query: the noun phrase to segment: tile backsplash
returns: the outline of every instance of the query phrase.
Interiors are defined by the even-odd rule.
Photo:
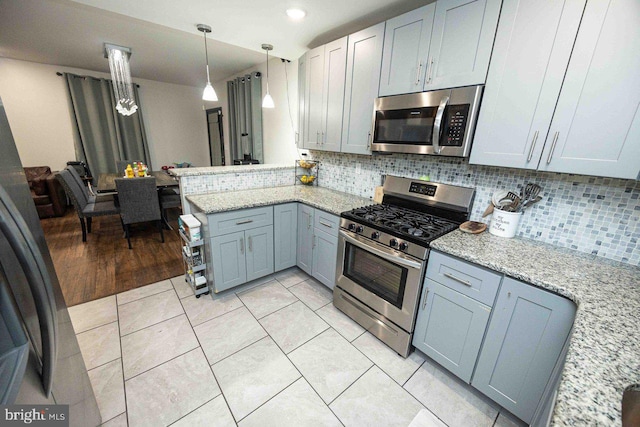
[[[295,164],[289,168],[281,168],[270,170],[242,171],[243,172],[230,173],[191,175],[181,177],[181,188],[185,195],[238,190],[293,185],[296,183],[295,172]]]
[[[417,178],[427,174],[432,181],[476,188],[476,195],[471,219],[488,223],[489,217],[482,219],[481,215],[489,204],[491,196],[495,190],[519,190],[526,182],[534,182],[542,187],[542,201],[526,210],[517,235],[634,265],[640,265],[640,182],[636,181],[505,168],[471,165],[464,159],[399,154],[366,156],[314,151],[310,151],[310,157],[321,161],[319,176],[319,185],[325,187],[365,197],[372,197],[376,186],[381,185],[381,175],[394,175]]]

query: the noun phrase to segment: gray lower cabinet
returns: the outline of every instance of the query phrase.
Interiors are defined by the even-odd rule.
[[[427,278],[425,284],[421,301],[422,306],[417,318],[413,341],[414,346],[422,351],[444,367],[466,382],[470,382],[475,364],[489,318],[491,308],[458,292]]]
[[[556,365],[559,361],[562,350],[572,328],[576,307],[571,301],[559,296],[511,278],[505,277],[493,311],[493,316],[489,325],[471,384],[476,388],[527,423],[532,421]]]
[[[296,265],[297,251],[297,231],[298,203],[289,203],[274,206],[274,266],[276,272]]]
[[[336,265],[338,238],[337,234],[333,235],[315,227],[314,232],[313,257],[312,276],[332,290],[335,285]]]
[[[211,258],[213,266],[213,285],[216,293],[242,284],[247,281],[247,274],[245,258],[244,240],[245,232],[242,231],[211,238]]]
[[[297,215],[298,213],[297,230],[297,266],[310,275],[312,274],[313,252],[313,240],[314,208],[303,204],[298,204]]]

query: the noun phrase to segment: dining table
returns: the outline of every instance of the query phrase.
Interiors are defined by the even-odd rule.
[[[96,190],[97,193],[102,194],[116,194],[117,191],[115,183],[115,179],[124,177],[120,174],[116,173],[107,173],[98,175],[98,184]],[[156,177],[156,185],[159,190],[165,188],[176,187],[180,186],[178,182],[175,178],[163,171],[151,171],[150,176]]]

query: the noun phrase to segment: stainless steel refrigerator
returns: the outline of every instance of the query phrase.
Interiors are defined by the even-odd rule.
[[[69,404],[69,420],[71,426],[98,426],[101,422],[100,414],[59,283],[30,192],[3,105],[0,98],[0,378],[0,403],[7,404],[45,405]]]

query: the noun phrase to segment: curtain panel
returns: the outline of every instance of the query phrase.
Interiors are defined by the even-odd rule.
[[[142,115],[142,108],[137,86],[134,85],[135,96],[139,109],[134,115],[124,117],[115,110],[116,103],[111,80],[77,75],[69,73],[64,73],[68,89],[70,106],[75,126],[75,134],[74,143],[77,159],[85,162],[89,167],[95,179],[100,173],[116,173],[116,162],[120,160],[141,160],[152,169],[147,140]]]
[[[232,159],[243,159],[246,155],[264,164],[262,121],[262,109],[261,105],[262,99],[261,75],[258,71],[227,82],[230,135],[230,146]]]

